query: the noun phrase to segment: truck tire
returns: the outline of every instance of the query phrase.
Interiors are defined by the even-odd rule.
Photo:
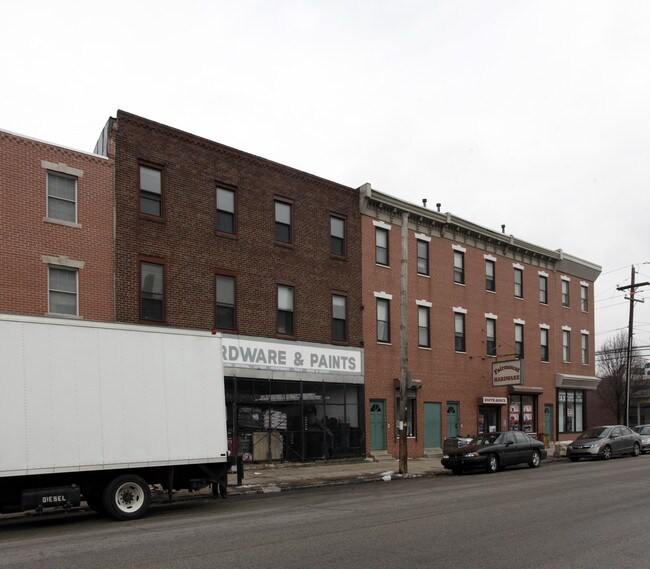
[[[143,517],[148,511],[151,501],[151,495],[149,487],[146,481],[139,476],[131,474],[124,474],[114,479],[105,487],[103,495],[103,502],[106,513],[111,516],[119,520],[129,520]]]

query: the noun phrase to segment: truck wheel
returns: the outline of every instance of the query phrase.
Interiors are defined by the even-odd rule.
[[[118,477],[113,480],[106,486],[103,496],[103,502],[106,512],[113,517],[119,520],[127,520],[136,519],[144,516],[148,511],[151,501],[151,495],[149,487],[146,481],[137,475],[126,474]]]

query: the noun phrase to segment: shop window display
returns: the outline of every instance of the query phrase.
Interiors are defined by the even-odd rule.
[[[509,412],[509,430],[518,431],[522,431],[527,433],[536,432],[536,398],[532,396],[513,395],[510,397]]]

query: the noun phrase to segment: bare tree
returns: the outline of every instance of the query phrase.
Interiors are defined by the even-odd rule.
[[[605,341],[597,355],[596,361],[597,367],[597,373],[601,380],[600,384],[596,393],[602,401],[604,406],[616,416],[621,424],[625,423],[627,390],[626,375],[628,336],[627,331],[621,331],[615,336]],[[633,347],[631,355],[630,392],[630,401],[646,387],[643,377],[643,361]]]

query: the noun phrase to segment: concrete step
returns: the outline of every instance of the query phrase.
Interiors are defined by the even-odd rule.
[[[437,447],[438,448],[430,448],[424,449],[424,458],[442,458],[443,453],[441,448]]]
[[[372,451],[370,456],[371,456],[374,462],[395,461],[396,459],[385,450],[379,451]]]

